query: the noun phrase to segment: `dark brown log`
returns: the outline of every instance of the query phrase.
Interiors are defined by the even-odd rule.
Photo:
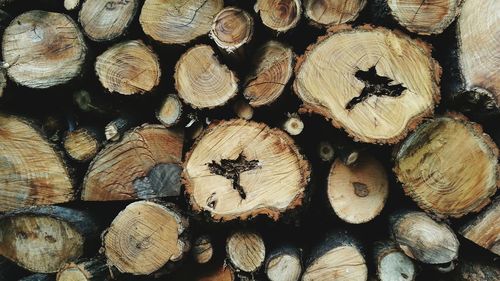
[[[229,262],[234,266],[237,271],[242,271],[248,273],[253,273],[260,269],[264,262],[266,249],[265,250],[265,245],[260,234],[256,232],[244,231],[238,231],[231,234],[228,238],[226,244],[226,251]]]
[[[213,247],[210,237],[208,235],[204,235],[199,237],[194,241],[192,249],[192,254],[194,258],[194,259],[197,263],[202,264],[209,262],[212,259],[214,250]]]
[[[101,150],[91,163],[83,182],[82,200],[91,201],[126,200],[137,198],[146,199],[169,196],[177,196],[180,192],[180,180],[183,139],[182,133],[166,129],[160,125],[143,125],[132,130],[123,136],[121,141],[109,144]]]
[[[374,245],[373,256],[374,254],[374,262],[376,269],[378,280],[383,281],[394,281],[398,280],[405,281],[415,281],[417,274],[417,270],[413,261],[401,251],[397,245],[392,241],[377,241]]]
[[[32,88],[46,88],[65,83],[80,75],[86,55],[87,49],[82,35],[74,21],[68,15],[44,11],[32,10],[17,16],[4,31],[2,45],[2,51],[4,62],[8,64],[7,75],[15,82],[21,85]]]
[[[367,0],[342,0],[344,1],[336,0],[304,0],[304,14],[314,25],[325,26],[337,25],[354,21],[358,16],[361,10],[365,7]]]
[[[301,250],[297,248],[287,245],[273,249],[266,258],[264,269],[267,276],[270,281],[298,281],[302,273],[302,269]]]
[[[99,150],[101,146],[101,139],[96,130],[89,128],[83,127],[72,131],[67,132],[65,136],[63,141],[63,145],[67,155],[72,159],[76,161],[83,162],[89,161],[95,157]]]
[[[237,7],[225,7],[216,15],[210,32],[210,36],[220,48],[229,53],[238,52],[237,50],[241,48],[246,44],[250,42],[252,38],[254,25],[252,16],[244,10]]]
[[[104,257],[98,257],[91,259],[83,260],[76,263],[72,262],[64,265],[58,272],[56,277],[56,281],[102,281],[111,280],[110,271],[108,266]]]
[[[160,109],[156,113],[156,117],[164,126],[169,127],[176,125],[180,120],[182,116],[183,111],[183,107],[182,103],[177,95],[169,94],[165,99]]]
[[[84,245],[98,236],[98,226],[95,220],[89,213],[83,211],[57,206],[41,206],[22,209],[3,214],[0,218],[0,254],[16,263],[20,266],[34,272],[46,273],[57,272],[60,267],[69,261],[79,258],[83,253]]]
[[[264,25],[278,32],[285,32],[295,27],[299,21],[302,13],[302,8],[300,0],[257,0],[254,8],[256,12],[260,14],[261,19]]]

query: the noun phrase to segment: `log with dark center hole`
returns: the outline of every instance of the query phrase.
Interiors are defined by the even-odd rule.
[[[238,191],[239,194],[242,199],[246,199],[246,194],[243,188],[239,183],[240,179],[240,174],[244,172],[252,170],[259,167],[259,160],[252,160],[248,161],[243,154],[240,153],[237,159],[233,160],[229,159],[221,159],[219,164],[214,161],[212,163],[208,163],[209,169],[212,174],[223,176],[228,179],[232,181],[233,188]]]

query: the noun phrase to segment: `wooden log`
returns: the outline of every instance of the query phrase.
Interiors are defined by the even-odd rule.
[[[106,265],[106,260],[102,257],[98,257],[96,258],[82,260],[76,263],[72,262],[64,265],[58,272],[56,277],[56,281],[102,281],[111,280],[110,271],[107,264]]]
[[[471,241],[480,246],[500,256],[500,207],[500,197],[497,197],[487,208],[464,224],[459,233]]]
[[[182,103],[177,95],[169,94],[165,99],[160,109],[156,113],[156,118],[166,127],[170,127],[176,125],[180,120],[182,116],[183,111],[183,107]]]
[[[301,18],[302,10],[301,4],[300,0],[282,0],[278,1],[274,0],[257,0],[254,8],[256,12],[260,14],[260,17],[264,25],[275,31],[280,32],[286,32],[291,29],[295,27]]]
[[[304,281],[328,281],[333,279],[341,281],[367,281],[367,267],[364,258],[357,240],[344,231],[340,231],[332,234],[319,244],[313,251],[310,257],[306,263],[306,268],[301,280]]]
[[[296,113],[289,114],[291,113],[289,113],[287,118],[283,124],[281,128],[291,135],[294,136],[301,134],[304,128],[304,124],[301,119],[299,115]]]
[[[143,30],[150,37],[165,44],[184,44],[210,32],[215,15],[224,7],[224,0],[197,0],[180,3],[176,1],[152,0],[146,0],[142,8],[139,20]]]
[[[91,163],[83,181],[82,200],[91,201],[126,200],[139,198],[146,199],[169,196],[177,196],[180,192],[180,180],[183,137],[181,133],[166,129],[160,125],[149,125],[145,124],[130,131],[124,135],[121,141],[109,144],[101,150]]]
[[[110,92],[116,92],[123,95],[142,94],[149,92],[155,88],[159,83],[161,73],[158,58],[154,51],[140,40],[133,40],[122,42],[115,45],[96,58],[95,70],[102,85]]]
[[[414,281],[417,275],[417,270],[413,261],[401,251],[397,245],[392,241],[377,241],[374,245],[373,255],[374,257],[374,263],[376,268],[377,280],[384,281],[393,281],[397,280]]]
[[[68,169],[60,156],[43,136],[29,121],[10,115],[0,114],[0,212],[2,212],[33,205],[44,205],[68,202],[74,199],[74,191]]]
[[[179,261],[189,249],[189,245],[187,241],[186,233],[188,225],[188,221],[186,217],[182,216],[175,206],[166,203],[147,201],[139,201],[130,204],[122,211],[116,217],[111,224],[110,228],[105,232],[103,239],[104,250],[109,264],[115,267],[122,273],[128,273],[136,275],[143,275],[150,274],[160,269],[169,263]]]
[[[9,65],[7,72],[9,78],[18,84],[32,88],[47,88],[57,85],[66,83],[81,74],[87,51],[83,36],[75,23],[68,15],[46,11],[33,10],[24,13],[16,17],[4,31],[2,43],[2,51],[4,62]]]
[[[253,60],[252,70],[246,78],[243,94],[245,98],[249,100],[252,107],[257,107],[271,104],[276,101],[283,92],[285,87],[290,79],[293,72],[294,54],[291,48],[277,41],[270,40],[259,48]]]
[[[94,218],[88,212],[57,206],[38,206],[21,209],[3,214],[0,218],[0,254],[28,270],[41,273],[50,273],[55,272],[68,261],[79,258],[83,253],[85,244],[98,236],[98,226]]]
[[[208,45],[196,45],[183,54],[175,66],[175,72],[174,76],[176,89],[181,99],[195,108],[211,108],[223,105],[230,99],[236,95],[238,91],[238,80],[235,74],[228,67],[223,64],[216,58],[214,50]]]
[[[283,212],[298,207],[302,202],[310,176],[310,165],[299,152],[292,139],[285,133],[277,129],[272,129],[264,124],[240,119],[226,121],[212,122],[185,157],[183,176],[186,192],[189,196],[192,209],[197,212],[206,211],[210,212],[212,219],[228,221],[238,218],[245,219],[261,214],[265,214],[274,219],[278,219]]]
[[[233,104],[233,109],[237,116],[242,119],[248,120],[252,119],[254,112],[253,107],[248,103],[244,100],[240,100],[242,99],[238,100]]]
[[[390,232],[393,239],[406,255],[421,262],[429,264],[444,264],[449,263],[458,258],[458,254],[459,242],[455,234],[447,224],[436,222],[423,212],[415,211],[399,211],[390,217]]]
[[[210,237],[207,235],[202,235],[195,240],[193,244],[192,250],[192,254],[194,258],[194,259],[197,263],[202,264],[209,262],[212,259],[214,250],[213,247]]]
[[[219,47],[229,53],[232,53],[239,49],[244,45],[249,43],[252,38],[254,25],[252,16],[244,10],[237,7],[230,6],[223,9],[215,16],[209,35]]]
[[[99,150],[101,146],[101,139],[96,130],[94,130],[91,128],[82,127],[75,130],[67,132],[64,138],[63,143],[64,148],[68,156],[72,159],[79,162],[85,162],[89,161],[95,157]]]
[[[356,224],[365,223],[375,218],[382,210],[388,197],[389,189],[387,174],[382,164],[369,154],[363,153],[355,166],[347,166],[339,159],[335,160],[331,168],[328,178],[328,184],[327,193],[330,204],[336,215],[346,222]]]
[[[434,107],[439,100],[439,84],[441,69],[431,56],[430,48],[421,41],[413,40],[406,36],[386,29],[363,26],[354,29],[346,26],[340,26],[330,30],[331,34],[322,38],[301,57],[296,68],[296,78],[293,86],[296,93],[304,102],[303,111],[318,113],[332,120],[334,126],[344,128],[355,140],[372,143],[397,143],[411,130],[427,116],[432,115]]]
[[[395,153],[395,161],[394,170],[399,180],[403,185],[405,193],[411,197],[422,209],[441,217],[460,217],[470,212],[477,212],[490,202],[490,196],[494,195],[497,190],[500,175],[498,163],[499,152],[491,138],[482,131],[480,125],[468,121],[464,116],[457,114],[449,114],[445,116],[437,117],[419,126],[400,146]]]
[[[458,268],[454,272],[451,277],[451,281],[483,281],[500,280],[500,269],[497,262],[493,261],[493,262],[481,260],[473,260],[468,259],[460,261]]]
[[[287,245],[279,247],[272,250],[266,259],[264,270],[267,276],[270,281],[298,281],[301,275],[302,271],[302,266],[301,253],[300,249]]]
[[[387,4],[390,10],[391,15],[404,27],[410,31],[422,35],[440,34],[451,24],[459,13],[462,0],[437,0],[431,1],[409,0],[387,0]]]
[[[75,10],[79,7],[80,3],[80,0],[64,0],[64,7],[67,11],[71,11]]]
[[[52,275],[48,274],[40,273],[36,273],[38,274],[34,274],[27,276],[26,276],[18,280],[19,281],[54,281],[54,277]]]
[[[83,3],[79,13],[79,21],[85,34],[93,41],[105,41],[112,40],[124,34],[126,30],[134,18],[138,8],[139,2],[138,0],[112,0],[108,1],[96,0],[85,0]]]
[[[366,0],[351,0],[347,1],[331,0],[304,0],[304,15],[310,20],[313,25],[326,26],[336,25],[351,22],[357,19],[360,12],[365,6],[367,2]]]
[[[250,231],[238,231],[233,233],[227,238],[226,247],[227,258],[237,271],[242,271],[248,273],[252,273],[258,271],[263,265],[265,258],[265,253],[266,251],[264,241],[259,233]]]

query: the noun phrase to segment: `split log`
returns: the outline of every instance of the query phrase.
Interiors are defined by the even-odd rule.
[[[404,27],[410,31],[422,35],[440,34],[451,24],[459,13],[462,0],[436,0],[432,1],[410,0],[386,0],[392,16]]]
[[[209,45],[198,45],[191,48],[181,56],[175,67],[175,87],[181,99],[195,108],[211,108],[223,105],[230,99],[236,95],[238,91],[238,80],[235,74],[228,67],[223,64],[216,58],[214,50]]]
[[[160,76],[160,66],[157,56],[151,48],[147,46],[140,40],[133,40],[119,43],[113,46],[102,54],[96,58],[95,70],[102,85],[111,92],[116,92],[123,95],[141,94],[149,92],[159,84]]]
[[[57,13],[35,10],[24,13],[16,17],[4,31],[2,43],[2,50],[4,62],[8,64],[7,75],[15,82],[21,85],[32,88],[47,88],[68,82],[80,74],[85,60],[87,49],[83,37],[76,24],[68,15]]]
[[[64,8],[68,11],[76,10],[79,6],[80,4],[80,0],[64,0]]]
[[[216,15],[210,32],[210,36],[218,46],[229,53],[231,53],[235,51],[251,41],[253,34],[253,19],[251,15],[244,10],[237,7],[225,7]]]
[[[462,260],[458,267],[452,275],[451,280],[456,281],[483,281],[500,280],[500,268],[498,267],[498,263],[485,261],[481,260],[474,261],[468,260]]]
[[[228,121],[212,122],[185,157],[183,176],[187,194],[189,195],[192,208],[197,212],[204,211],[210,212],[212,219],[228,221],[238,218],[245,219],[261,214],[265,214],[277,220],[283,212],[301,206],[310,174],[310,165],[299,152],[292,139],[285,133],[277,129],[272,129],[264,124],[239,119]]]
[[[166,203],[145,201],[139,201],[130,204],[122,211],[116,217],[111,224],[110,228],[105,232],[103,239],[105,254],[109,264],[115,267],[122,273],[130,273],[136,275],[143,275],[150,274],[161,269],[168,263],[179,261],[189,249],[189,245],[186,238],[186,233],[188,225],[188,220],[179,213],[175,206]]]
[[[194,241],[192,249],[192,254],[194,258],[197,263],[202,264],[209,262],[212,259],[214,250],[213,247],[210,237],[206,235],[204,235],[199,237]]]
[[[234,281],[236,280],[235,275],[231,267],[223,265],[219,267],[214,271],[204,275],[196,280],[197,281]]]
[[[254,111],[251,105],[244,100],[238,100],[234,103],[233,108],[235,112],[238,117],[243,119],[248,120],[252,119],[254,112]]]
[[[252,273],[258,271],[264,263],[265,257],[265,245],[260,234],[256,232],[243,231],[239,231],[231,234],[228,238],[226,244],[226,251],[229,262],[239,271],[242,271],[248,273]]]
[[[298,114],[294,113],[290,114],[289,112],[288,117],[282,126],[282,129],[289,133],[290,135],[294,136],[298,135],[302,132],[304,128],[304,124]]]
[[[329,162],[333,160],[335,156],[335,150],[331,143],[327,141],[321,141],[318,146],[318,153],[319,157],[322,161]]]
[[[98,226],[94,218],[86,212],[58,206],[37,206],[18,210],[3,214],[0,218],[0,254],[16,263],[20,266],[33,272],[46,273],[56,272],[63,265],[69,261],[79,258],[83,253],[85,244],[98,236]]]
[[[295,27],[299,21],[301,16],[302,11],[301,4],[300,0],[257,0],[254,8],[256,12],[260,14],[261,19],[264,25],[278,32],[285,32]]]
[[[183,112],[182,103],[177,95],[169,94],[165,99],[160,109],[156,113],[156,117],[164,126],[169,127],[176,125],[180,121]]]
[[[110,122],[105,126],[104,133],[106,140],[111,141],[116,141],[120,140],[125,133],[127,131],[136,125],[137,122],[134,117],[128,116],[122,116],[115,119]]]
[[[325,26],[337,25],[347,23],[356,20],[361,10],[365,7],[367,0],[350,0],[346,1],[332,0],[304,0],[304,9],[305,15],[314,25]]]
[[[438,117],[419,126],[400,146],[396,151],[394,170],[406,193],[424,210],[442,217],[460,217],[470,212],[477,212],[490,202],[490,197],[494,195],[500,182],[500,172],[498,164],[499,152],[491,138],[482,131],[480,125],[470,122],[462,115],[450,113],[446,116]]]
[[[464,224],[460,231],[461,235],[480,246],[500,256],[500,197],[497,197],[492,204],[491,204],[484,210],[475,217]]]
[[[93,41],[105,41],[112,40],[124,34],[126,30],[134,18],[138,8],[139,0],[112,0],[108,1],[96,0],[85,0],[79,12],[79,20],[85,34]]]
[[[82,200],[91,201],[127,200],[138,198],[146,199],[169,196],[177,196],[180,192],[180,180],[183,139],[182,134],[166,129],[160,125],[146,125],[135,128],[124,135],[121,141],[109,144],[101,150],[91,163],[83,181]]]
[[[257,107],[273,103],[283,93],[284,89],[291,77],[293,72],[294,54],[291,48],[277,41],[269,41],[257,50],[256,56],[253,60],[254,64],[251,73],[246,79],[243,93],[245,98],[249,100],[252,107]]]
[[[224,0],[195,0],[185,1],[181,3],[177,1],[151,0],[146,0],[142,8],[139,20],[144,32],[155,40],[159,41],[165,44],[184,44],[210,32],[215,15],[224,7]]]
[[[339,159],[335,160],[331,168],[328,178],[328,186],[327,193],[330,204],[335,213],[344,221],[355,224],[365,223],[375,218],[382,210],[388,197],[389,189],[387,174],[382,164],[370,155],[365,153],[360,158],[354,166],[347,166]]]
[[[324,241],[314,249],[307,263],[306,269],[302,277],[302,281],[331,281],[333,276],[336,280],[343,281],[366,281],[368,277],[367,266],[359,245],[358,241],[345,232],[338,232],[331,235]]]
[[[56,281],[102,281],[111,280],[108,266],[104,258],[95,258],[81,261],[77,263],[72,262],[65,265],[60,269],[57,274]]]
[[[391,236],[406,255],[412,258],[428,264],[444,264],[452,262],[458,258],[458,254],[459,242],[455,234],[447,224],[436,222],[423,212],[413,211],[401,211],[390,216],[390,230]]]
[[[33,274],[22,278],[17,281],[54,281],[54,277],[53,276],[48,274],[39,273],[37,274]]]
[[[33,205],[47,205],[67,202],[74,199],[74,191],[68,169],[60,156],[38,130],[34,128],[32,124],[26,120],[13,116],[0,114],[0,212],[2,212]]]
[[[67,133],[64,138],[63,145],[68,156],[75,161],[84,162],[91,161],[98,152],[101,146],[101,142],[100,137],[96,131],[91,128],[85,128],[83,127]]]
[[[383,281],[397,281],[395,280],[413,281],[416,279],[417,271],[414,262],[400,250],[394,242],[390,241],[379,241],[374,244],[374,262],[376,269],[378,280]]]
[[[396,143],[427,116],[432,115],[434,107],[439,100],[439,83],[441,70],[438,64],[432,59],[430,48],[421,41],[413,40],[406,36],[383,28],[374,28],[366,26],[353,29],[343,25],[331,30],[332,34],[322,38],[317,44],[312,46],[299,61],[296,71],[296,78],[293,86],[296,93],[304,102],[303,110],[318,113],[332,120],[334,126],[344,128],[355,140],[373,143]]]
[[[286,246],[278,247],[271,251],[266,260],[264,270],[267,276],[270,281],[298,281],[302,272],[302,267],[301,254],[300,250],[294,247],[286,245]]]

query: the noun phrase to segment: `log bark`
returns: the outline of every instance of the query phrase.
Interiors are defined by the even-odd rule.
[[[208,45],[198,45],[191,48],[185,53],[184,53],[176,64],[174,77],[176,89],[181,99],[195,108],[211,108],[223,105],[230,99],[236,95],[238,91],[238,80],[235,74],[228,67],[223,64],[216,58],[214,50]],[[210,72],[206,71],[210,68]]]
[[[243,94],[245,98],[249,100],[252,107],[258,107],[274,103],[282,94],[293,73],[294,54],[291,48],[277,41],[269,41],[258,49],[253,61],[252,69],[250,73],[246,78]]]
[[[460,230],[460,234],[476,244],[500,256],[500,207],[500,197],[497,197],[488,207],[476,216],[465,223]]]
[[[154,51],[140,40],[133,40],[122,42],[115,45],[96,58],[95,70],[102,85],[110,92],[116,92],[123,95],[143,94],[151,91],[159,84],[161,72],[158,58]]]
[[[125,134],[121,141],[109,144],[101,150],[91,163],[83,181],[82,200],[89,201],[100,201],[142,199],[180,195],[180,180],[183,137],[181,133],[167,129],[159,125],[143,125],[132,130]]]
[[[376,269],[378,280],[383,281],[395,281],[397,280],[412,281],[416,280],[417,272],[414,262],[400,250],[398,246],[392,241],[377,241],[374,245],[373,256],[374,254],[374,262]]]
[[[274,0],[257,0],[254,8],[257,14],[259,13],[263,24],[273,30],[280,32],[286,32],[295,27],[299,21],[301,17],[302,12],[302,8],[300,0],[282,0],[278,1]]]
[[[188,224],[188,220],[171,204],[163,203],[159,201],[154,202],[150,201],[139,201],[130,204],[122,211],[116,217],[111,224],[110,228],[105,232],[103,239],[104,250],[109,264],[115,267],[122,273],[128,273],[136,275],[143,275],[150,274],[160,269],[169,263],[179,261],[189,249],[189,245],[186,238]]]
[[[328,178],[328,186],[327,193],[330,204],[336,214],[344,221],[355,224],[365,223],[375,218],[382,210],[388,197],[389,189],[387,174],[382,164],[369,154],[363,153],[355,166],[347,166],[339,159],[335,160],[331,168]]]
[[[57,13],[35,10],[24,13],[16,17],[4,31],[2,43],[2,51],[4,62],[8,64],[7,75],[16,83],[26,87],[43,89],[66,83],[81,74],[87,51],[83,36],[75,23],[68,15]]]
[[[84,245],[98,236],[98,225],[95,219],[88,212],[57,206],[39,206],[21,209],[3,214],[0,218],[0,254],[16,263],[20,266],[33,272],[46,273],[56,272],[63,265],[69,261],[79,258],[83,253]]]
[[[237,7],[231,7],[226,7],[219,12],[215,17],[209,35],[219,47],[229,53],[232,53],[243,47],[243,45],[247,44],[252,40],[254,24],[252,16],[244,10]]]
[[[439,100],[439,84],[441,69],[431,56],[430,48],[421,41],[411,39],[403,34],[390,31],[386,29],[363,26],[354,29],[346,26],[340,26],[330,30],[329,36],[320,38],[319,42],[311,47],[299,60],[296,70],[296,78],[293,86],[296,93],[304,102],[303,111],[319,113],[332,121],[334,126],[344,128],[355,140],[372,143],[396,143],[426,117],[433,114],[433,109]]]
[[[213,247],[212,242],[209,236],[208,235],[204,235],[199,237],[194,241],[192,249],[192,254],[194,258],[195,261],[200,264],[204,264],[208,262],[212,259],[214,250]]]
[[[234,266],[237,271],[242,271],[248,273],[252,273],[258,271],[264,263],[266,251],[264,242],[260,234],[256,232],[246,231],[238,231],[231,234],[228,238],[226,244],[226,251],[229,262]]]
[[[223,0],[193,0],[180,3],[176,1],[152,0],[146,0],[142,8],[139,20],[144,32],[155,40],[159,41],[165,44],[185,44],[205,34],[209,33],[215,16],[223,8],[224,4]]]
[[[340,231],[332,234],[319,244],[313,251],[310,257],[306,263],[306,268],[301,280],[304,281],[328,281],[335,277],[335,280],[344,281],[366,281],[368,277],[367,267],[364,258],[357,240],[344,231]]]
[[[74,191],[68,169],[60,156],[46,139],[29,121],[10,115],[0,115],[0,212],[3,212],[33,205],[44,205],[68,202],[74,199]]]
[[[301,250],[297,248],[287,245],[285,245],[274,249],[271,251],[266,259],[264,270],[267,276],[270,281],[298,281],[302,273],[302,269]]]
[[[459,242],[455,234],[447,224],[436,222],[423,212],[415,211],[400,211],[390,216],[390,235],[406,255],[421,262],[429,264],[444,264],[452,262],[458,258],[458,254]]]
[[[227,121],[212,122],[185,157],[183,178],[192,208],[197,212],[204,211],[210,212],[212,219],[225,221],[239,218],[243,220],[260,214],[265,214],[277,220],[283,212],[297,207],[302,204],[310,174],[310,165],[299,152],[292,139],[282,131],[275,129],[271,129],[264,124],[239,119]]]
[[[72,262],[65,265],[59,270],[56,277],[56,281],[102,281],[111,280],[110,271],[107,264],[106,265],[106,260],[102,257],[98,257],[91,259],[83,260],[76,263]]]
[[[112,40],[124,34],[134,18],[138,8],[139,2],[138,0],[112,0],[108,1],[96,0],[86,0],[83,3],[79,13],[79,20],[85,34],[93,41],[107,41]]]
[[[490,197],[494,195],[497,190],[500,175],[498,163],[498,150],[489,136],[483,133],[480,125],[468,121],[464,116],[457,114],[448,114],[448,115],[436,118],[421,125],[396,149],[394,170],[406,193],[424,210],[442,217],[460,217],[470,212],[477,212],[490,202]]]
[[[95,157],[99,150],[101,146],[101,139],[96,130],[89,128],[83,127],[75,130],[67,132],[65,136],[63,141],[63,145],[67,155],[72,159],[79,162],[85,162],[89,161]]]
[[[365,6],[367,2],[366,0],[351,0],[347,1],[331,0],[304,0],[304,15],[315,25],[324,26],[328,27],[329,26],[347,23],[356,20],[360,12]]]
[[[165,99],[160,109],[156,113],[156,118],[166,127],[171,127],[177,124],[180,120],[182,116],[183,111],[183,107],[182,103],[177,95],[169,94]]]

